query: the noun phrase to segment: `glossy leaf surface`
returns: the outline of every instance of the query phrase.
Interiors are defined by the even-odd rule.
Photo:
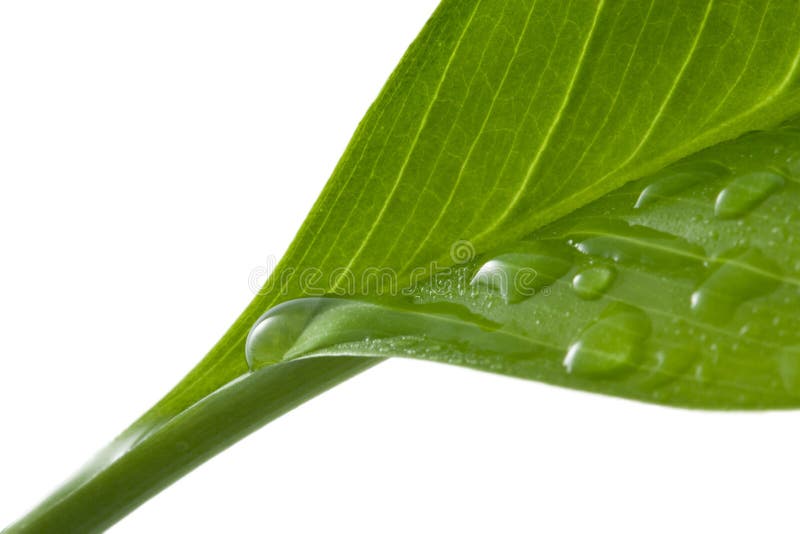
[[[396,297],[373,302],[338,299],[300,299],[273,309],[253,332],[248,348],[252,365],[323,355],[401,356],[441,361],[604,393],[681,406],[732,409],[800,407],[800,244],[797,239],[800,221],[800,129],[792,126],[751,134],[704,151],[613,192],[517,242],[465,262]],[[296,337],[276,347],[277,332],[294,332]]]
[[[657,369],[646,354],[674,328],[689,336],[689,324],[669,325],[669,315],[686,319],[686,293],[697,294],[697,308],[709,314],[693,321],[696,334],[720,336],[761,313],[751,308],[768,299],[790,297],[791,267],[762,237],[767,225],[746,226],[756,215],[795,198],[792,179],[786,170],[723,184],[713,170],[693,170],[642,197],[639,211],[632,208],[636,191],[611,192],[692,153],[750,130],[770,127],[799,112],[800,3],[759,1],[743,3],[680,1],[445,0],[424,28],[361,123],[333,175],[267,286],[199,365],[181,383],[84,470],[9,532],[97,531],[109,525],[182,474],[266,422],[369,365],[368,360],[336,357],[264,365],[250,374],[245,357],[245,338],[259,316],[277,304],[297,298],[346,292],[370,299],[384,286],[363,283],[369,269],[390,269],[398,287],[406,287],[419,272],[428,275],[460,258],[454,244],[468,242],[481,260],[504,252],[496,268],[514,264],[518,272],[531,274],[525,262],[536,257],[534,291],[551,288],[552,311],[537,294],[517,296],[507,288],[490,322],[515,333],[500,345],[510,350],[516,342],[540,346],[550,371],[531,369],[528,355],[514,363],[505,351],[488,348],[483,325],[471,329],[477,348],[499,352],[495,362],[468,351],[448,361],[640,398],[644,390],[617,375]],[[661,390],[666,402],[710,406],[755,406],[751,394],[736,385],[727,390],[709,369],[713,389],[703,390],[685,373],[729,345],[710,346],[698,338],[698,357],[671,370],[676,390]],[[684,221],[694,203],[681,194],[690,184],[697,193],[722,186],[730,191],[717,200],[719,246],[696,233],[708,227]],[[526,236],[541,240],[539,231],[573,243],[569,252],[598,258],[592,270],[575,274],[574,259],[546,262],[550,249],[514,250]],[[735,287],[733,301],[745,301],[728,317],[721,317],[720,288]],[[760,393],[776,367],[761,363],[751,388]],[[564,220],[575,226],[542,228],[609,194],[601,203]],[[586,360],[580,346],[603,348],[589,353],[617,355],[603,360]],[[497,285],[488,274],[480,293],[493,300]],[[434,325],[446,343],[456,333],[448,322]],[[783,393],[765,396],[764,406],[788,404]],[[709,199],[700,197],[695,216],[708,217]],[[728,361],[725,378],[741,379],[743,371]],[[433,305],[437,316],[455,313],[452,305]],[[563,279],[574,274],[579,290],[574,295]],[[458,301],[470,309],[469,325],[484,309]],[[745,166],[726,160],[725,165],[738,177]],[[738,351],[746,362],[756,348],[741,345]],[[427,348],[411,343],[408,355],[420,356]],[[648,294],[659,300],[645,310],[640,301]],[[535,317],[513,317],[512,310],[526,310]],[[792,221],[777,226],[791,236]],[[273,384],[271,392],[258,392],[264,384]],[[753,333],[756,345],[767,335]],[[547,325],[538,329],[536,312]],[[762,165],[754,173],[772,173]],[[611,385],[599,387],[599,375]],[[678,194],[662,203],[655,198]]]

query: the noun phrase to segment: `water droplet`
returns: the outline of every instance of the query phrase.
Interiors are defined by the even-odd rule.
[[[691,308],[698,316],[711,323],[722,324],[728,321],[743,302],[770,293],[781,284],[781,273],[777,264],[758,249],[752,248],[743,252],[738,250],[728,251],[715,261],[720,265],[691,295]]]
[[[685,375],[697,358],[698,354],[697,349],[691,346],[665,346],[659,348],[654,355],[655,363],[652,374],[649,381],[653,385],[666,383]]]
[[[728,168],[716,162],[710,161],[698,161],[696,162],[686,162],[676,167],[669,168],[666,175],[658,178],[643,189],[638,198],[634,207],[638,209],[645,207],[661,199],[671,197],[704,181],[725,176],[730,172]]]
[[[555,242],[538,241],[525,243],[508,252],[496,255],[481,266],[470,282],[472,286],[484,286],[498,292],[507,303],[516,303],[532,296],[540,289],[551,284],[566,273],[572,266],[572,252],[563,244]]]
[[[599,299],[615,279],[615,270],[610,267],[601,265],[588,267],[577,274],[572,281],[572,286],[576,294],[581,298],[588,300]]]
[[[720,218],[726,219],[740,217],[761,203],[769,196],[783,186],[785,180],[779,174],[769,171],[763,171],[749,173],[736,178],[717,195],[715,206],[715,215]]]
[[[570,234],[576,235],[573,239],[574,246],[584,254],[602,257],[620,263],[645,265],[659,270],[673,270],[690,267],[698,267],[702,262],[705,254],[702,247],[690,243],[681,237],[639,225],[630,225],[624,221],[611,219],[599,219],[579,223],[570,230]]]
[[[304,298],[289,301],[275,306],[262,315],[250,330],[246,342],[245,349],[248,366],[252,369],[281,361],[295,344],[311,320],[320,313],[333,307],[340,306],[347,302],[343,299],[323,298]]]
[[[650,320],[641,310],[627,304],[613,303],[606,308],[597,321],[589,325],[569,347],[563,363],[567,371],[576,375],[608,377],[633,370],[642,356],[641,345],[650,334],[651,328]]]
[[[245,349],[248,366],[252,370],[275,363],[321,353],[328,355],[359,354],[367,356],[388,353],[396,356],[397,340],[416,341],[422,344],[410,347],[406,344],[401,355],[414,356],[433,346],[448,346],[446,351],[485,356],[493,354],[516,356],[542,353],[542,347],[523,337],[499,330],[500,325],[473,313],[465,307],[447,302],[416,304],[398,301],[388,305],[356,300],[328,297],[297,299],[283,303],[269,310],[253,326],[247,338]],[[347,346],[346,352],[338,353],[336,346]]]
[[[712,374],[712,364],[708,360],[697,365],[694,370],[694,378],[698,383],[704,384],[710,382],[713,377]]]

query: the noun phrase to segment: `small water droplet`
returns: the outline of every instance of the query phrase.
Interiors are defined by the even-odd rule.
[[[782,187],[784,183],[783,177],[772,171],[759,171],[750,173],[737,177],[718,194],[715,204],[715,215],[720,218],[725,219],[740,217],[758,205],[773,193]]]
[[[741,336],[745,336],[749,333],[752,328],[752,324],[748,323],[746,324],[745,324],[740,328],[739,333]]]
[[[612,283],[615,277],[615,270],[610,267],[601,265],[599,266],[592,266],[584,269],[575,276],[572,281],[572,287],[576,294],[581,298],[587,300],[594,300],[600,298]]]
[[[709,362],[704,362],[699,364],[695,367],[694,374],[694,379],[698,382],[702,384],[709,382],[712,378],[711,374],[711,370],[712,366]]]
[[[686,374],[689,369],[696,360],[698,356],[697,348],[690,346],[670,346],[664,345],[657,350],[653,356],[654,362],[653,372],[647,381],[652,385],[658,385],[666,383],[681,377]]]
[[[613,376],[633,369],[642,356],[641,345],[650,334],[651,328],[650,320],[642,310],[626,304],[614,303],[607,307],[597,320],[588,326],[569,347],[563,363],[569,373],[586,376]]]

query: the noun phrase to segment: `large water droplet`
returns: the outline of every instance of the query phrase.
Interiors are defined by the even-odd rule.
[[[347,301],[342,299],[326,298],[304,298],[284,302],[272,308],[260,317],[251,329],[246,340],[245,350],[248,365],[251,369],[281,361],[295,344],[311,320],[320,313],[335,307],[344,305]]]
[[[782,187],[784,183],[783,177],[772,171],[759,171],[750,173],[737,177],[718,194],[715,205],[715,216],[725,219],[740,217],[757,206],[773,193]]]
[[[495,354],[510,356],[530,356],[541,352],[541,347],[528,339],[500,330],[499,325],[473,313],[463,306],[446,302],[418,304],[395,302],[391,305],[337,298],[321,297],[297,299],[283,303],[269,310],[253,325],[246,342],[246,355],[248,366],[252,369],[321,352],[331,355],[352,355],[387,356],[398,355],[393,348],[392,340],[417,340],[420,344],[420,351],[436,346],[442,347],[438,351],[485,356]],[[333,348],[346,346],[347,350],[339,354]]]
[[[572,287],[576,294],[581,298],[587,300],[594,300],[600,298],[612,283],[615,277],[615,270],[609,266],[599,265],[589,267],[576,274],[572,281]]]
[[[563,363],[568,372],[578,375],[607,377],[633,370],[642,356],[641,345],[651,332],[651,322],[643,311],[630,305],[614,303],[606,308],[597,321],[589,325],[569,347]]]
[[[720,265],[694,292],[691,297],[691,308],[698,316],[711,323],[722,324],[728,321],[743,302],[770,293],[781,284],[781,272],[777,264],[758,249],[752,248],[744,251],[737,250],[729,251],[716,260]]]
[[[498,292],[507,303],[516,303],[534,295],[538,289],[551,284],[566,273],[572,266],[571,251],[560,243],[540,241],[520,244],[515,250],[497,255],[482,265],[470,282],[472,286],[484,286]]]
[[[638,264],[661,270],[673,270],[690,267],[697,267],[703,262],[704,250],[680,237],[640,225],[630,225],[624,221],[612,219],[597,219],[582,222],[571,229],[569,234],[575,237],[571,240],[575,247],[584,254],[602,257],[626,264]]]
[[[642,190],[634,206],[637,209],[645,207],[661,199],[673,196],[704,181],[722,177],[730,173],[728,168],[719,163],[711,161],[698,161],[683,164],[666,170],[664,175],[659,177]]]

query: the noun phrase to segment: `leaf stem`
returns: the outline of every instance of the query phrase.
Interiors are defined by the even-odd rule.
[[[161,419],[155,409],[148,412],[104,449],[78,473],[27,515],[3,531],[8,534],[90,533],[102,532],[161,490],[202,463],[260,427],[313,397],[381,361],[369,358],[337,357],[281,363],[239,376],[167,420]]]

